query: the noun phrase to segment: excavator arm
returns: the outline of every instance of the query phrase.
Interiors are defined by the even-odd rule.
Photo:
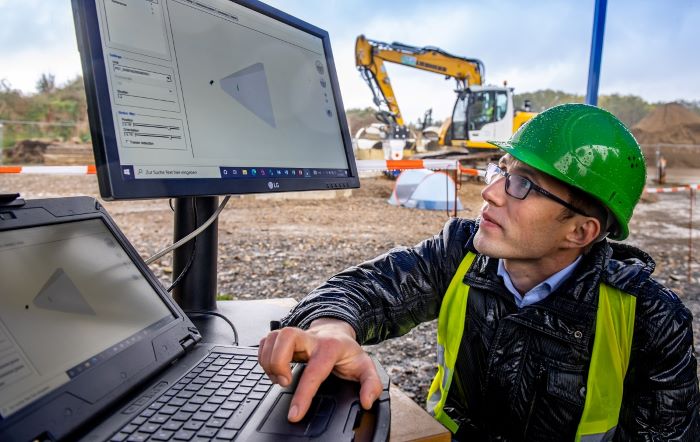
[[[453,55],[438,48],[429,46],[420,48],[398,43],[386,43],[367,39],[361,34],[356,40],[356,66],[372,91],[375,105],[379,108],[378,117],[386,123],[400,126],[404,126],[404,121],[385,67],[384,62],[395,63],[443,75],[447,78],[454,78],[457,83],[457,90],[462,90],[472,85],[482,85],[485,70],[483,63],[477,59],[471,59]]]

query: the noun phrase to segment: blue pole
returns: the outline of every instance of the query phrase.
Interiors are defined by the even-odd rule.
[[[590,61],[589,66],[588,84],[586,98],[586,104],[597,105],[598,101],[598,92],[600,71],[602,55],[602,51],[604,36],[607,0],[596,0],[592,36]]]

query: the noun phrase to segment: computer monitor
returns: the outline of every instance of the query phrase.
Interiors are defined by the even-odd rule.
[[[88,102],[88,110],[100,192],[104,199],[161,198],[351,188],[360,186],[327,32],[255,0],[72,0]]]

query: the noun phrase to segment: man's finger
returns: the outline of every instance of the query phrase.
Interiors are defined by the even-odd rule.
[[[261,362],[262,356],[262,352],[265,344],[266,338],[267,337],[263,337],[259,342],[258,349],[258,361]]]
[[[360,378],[361,387],[360,390],[360,401],[362,406],[365,410],[369,410],[374,402],[380,395],[383,389],[382,384],[377,372],[374,364],[369,356],[367,356]]]
[[[295,353],[301,351],[300,349],[305,349],[309,344],[305,338],[305,332],[294,328],[288,328],[286,329],[281,329],[278,334],[271,353],[271,358],[269,362],[271,373],[275,375],[279,384],[285,387],[291,382],[292,375],[291,370],[290,363],[293,359]]]
[[[335,362],[335,357],[327,352],[323,352],[320,354],[316,355],[310,359],[300,379],[290,405],[288,416],[289,422],[297,422],[301,420],[309,409],[312,400],[322,382],[327,378],[334,368]]]
[[[271,369],[271,365],[270,361],[272,357],[272,353],[274,348],[274,344],[277,338],[279,331],[275,331],[268,334],[264,341],[265,341],[261,349],[259,349],[259,362],[261,366],[272,382],[277,383],[275,375]]]

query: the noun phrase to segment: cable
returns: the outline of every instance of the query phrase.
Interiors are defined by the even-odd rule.
[[[220,313],[212,311],[202,310],[185,310],[184,312],[188,315],[207,315],[216,316],[223,319],[228,323],[232,330],[234,335],[234,345],[237,346],[239,341],[238,334],[235,325],[224,315]]]
[[[196,247],[197,241],[196,236],[194,239],[192,251],[184,269],[182,270],[180,274],[171,284],[166,290],[167,292],[171,292],[182,280],[189,270],[194,260],[196,253]]]
[[[218,217],[230,198],[230,195],[227,195],[213,214],[199,227],[175,243],[158,252],[146,260],[144,262],[148,265],[156,261],[166,254],[186,243],[206,229]]]
[[[177,277],[166,290],[167,292],[171,292],[174,287],[177,286],[189,270],[194,260],[196,254],[197,240],[196,236],[193,241],[192,251],[184,268],[181,272]],[[192,205],[194,220],[194,225],[196,226],[198,221],[197,216],[197,212],[196,203],[194,199],[192,199]]]

